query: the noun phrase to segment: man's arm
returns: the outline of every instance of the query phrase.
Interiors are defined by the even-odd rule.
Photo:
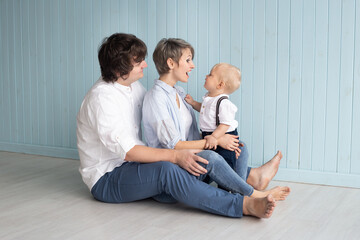
[[[125,157],[125,161],[129,161],[145,163],[150,163],[162,161],[168,161],[178,165],[193,175],[198,176],[201,174],[204,174],[208,171],[197,163],[201,162],[208,165],[208,161],[194,154],[201,150],[177,150],[163,149],[151,148],[146,146],[136,145],[127,152]]]

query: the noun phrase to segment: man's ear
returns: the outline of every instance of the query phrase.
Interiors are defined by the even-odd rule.
[[[172,70],[174,68],[175,64],[172,58],[168,58],[167,60],[167,64],[170,69]]]

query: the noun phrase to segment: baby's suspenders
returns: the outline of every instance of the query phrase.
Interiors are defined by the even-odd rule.
[[[222,100],[227,99],[229,98],[227,96],[223,96],[219,98],[216,105],[216,125],[217,127],[220,123],[219,116],[218,117],[219,113],[219,107]]]

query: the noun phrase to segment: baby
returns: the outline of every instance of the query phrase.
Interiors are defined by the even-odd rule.
[[[236,67],[226,63],[219,63],[213,67],[209,75],[206,76],[204,87],[209,91],[203,98],[203,103],[196,102],[190,95],[186,95],[185,100],[196,110],[200,113],[199,122],[203,137],[206,141],[205,148],[213,149],[222,156],[235,171],[238,148],[234,148],[233,151],[224,149],[217,145],[217,140],[226,133],[238,136],[237,129],[238,123],[235,119],[235,113],[237,112],[237,108],[227,97],[240,87],[241,79],[241,71]],[[260,198],[272,194],[276,200],[284,200],[286,196],[290,193],[290,187],[275,187],[269,190],[261,191],[254,189],[253,193],[249,196],[256,198]],[[220,185],[219,188],[226,189]],[[282,153],[278,152],[277,155]]]
[[[204,87],[209,91],[203,98],[203,102],[201,103],[196,101],[188,94],[185,99],[194,109],[200,112],[199,121],[203,138],[206,139],[206,143],[205,148],[215,150],[224,157],[224,158],[233,169],[235,167],[236,155],[235,151],[227,150],[217,146],[217,139],[227,133],[227,134],[238,135],[237,131],[238,123],[235,119],[235,115],[237,111],[237,107],[228,99],[228,96],[240,87],[241,79],[241,71],[236,67],[226,63],[219,63],[214,66],[211,71],[206,77]]]

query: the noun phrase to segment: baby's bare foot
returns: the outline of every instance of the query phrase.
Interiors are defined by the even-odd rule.
[[[258,198],[244,197],[243,210],[243,214],[246,215],[254,216],[260,218],[267,218],[271,217],[272,214],[276,205],[275,201],[271,194],[264,198]]]

